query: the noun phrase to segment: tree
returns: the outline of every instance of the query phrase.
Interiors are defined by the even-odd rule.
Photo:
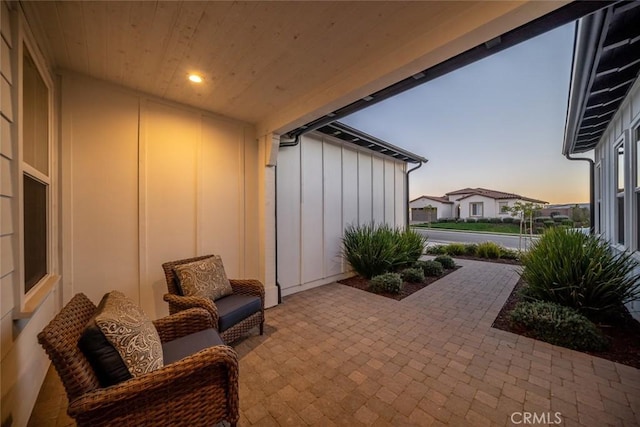
[[[542,206],[531,202],[526,202],[516,201],[514,205],[506,209],[514,217],[520,217],[519,249],[521,252],[523,237],[528,234],[530,241],[532,241],[534,232],[533,225],[533,218],[536,212],[540,210]],[[525,237],[525,250],[527,247],[527,242]]]

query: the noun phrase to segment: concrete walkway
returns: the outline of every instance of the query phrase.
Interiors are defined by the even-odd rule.
[[[235,345],[241,359],[240,376],[241,426],[366,425],[394,426],[419,425],[487,426],[560,424],[566,426],[640,425],[640,370],[491,328],[491,324],[519,277],[514,266],[462,260],[462,268],[402,301],[396,301],[337,284],[332,284],[286,297],[284,303],[267,311],[267,325],[264,336],[252,336]],[[67,425],[69,420],[63,413],[66,405],[56,375],[49,375],[30,425]],[[56,396],[60,404],[51,403]]]

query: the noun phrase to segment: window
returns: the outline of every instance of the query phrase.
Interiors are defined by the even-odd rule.
[[[475,203],[470,203],[470,216],[476,217],[482,217],[483,215],[483,202],[473,202]]]
[[[635,218],[636,236],[636,244],[635,249],[640,251],[640,127],[636,128],[634,133],[635,141],[635,152],[636,156],[635,167],[635,188],[634,190],[636,202]]]
[[[25,174],[23,183],[24,199],[24,242],[25,264],[25,293],[35,286],[47,273],[47,186],[26,174]]]
[[[508,212],[509,206],[508,202],[498,202],[498,210],[499,214],[507,214]]]
[[[625,199],[624,195],[625,191],[625,183],[624,162],[625,158],[624,153],[624,144],[619,144],[615,149],[615,163],[616,197],[616,201],[615,205],[616,213],[615,217],[617,225],[617,243],[621,244],[625,244],[625,229],[624,225],[625,219],[625,208],[624,210]]]
[[[50,177],[49,90],[25,44],[23,59],[22,92],[22,183],[24,258],[24,293],[28,292],[49,274],[48,250],[49,243],[49,223]]]
[[[598,163],[595,168],[595,182],[594,184],[596,196],[595,205],[595,210],[594,216],[595,224],[592,224],[596,233],[602,233],[601,214],[602,186],[602,172],[601,165],[602,164]]]

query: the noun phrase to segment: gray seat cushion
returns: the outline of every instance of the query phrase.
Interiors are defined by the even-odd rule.
[[[164,360],[164,364],[166,365],[182,359],[206,348],[218,345],[224,345],[223,341],[215,330],[210,328],[188,335],[182,337],[172,341],[168,342],[162,344]]]
[[[219,299],[215,301],[219,316],[219,331],[223,332],[255,313],[259,312],[261,309],[261,297],[238,294],[233,294]]]

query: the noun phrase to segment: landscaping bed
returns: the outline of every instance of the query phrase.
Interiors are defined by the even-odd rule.
[[[630,314],[626,311],[615,324],[607,325],[595,324],[598,328],[605,336],[609,342],[609,347],[607,350],[598,352],[592,351],[582,351],[585,353],[630,366],[640,369],[640,323],[632,318]],[[525,284],[524,280],[520,279],[495,320],[492,326],[499,329],[536,339],[535,334],[522,328],[513,327],[510,320],[510,314],[521,299],[518,292]]]
[[[400,293],[380,292],[372,292],[369,288],[369,280],[359,275],[338,281],[338,283],[358,289],[396,300],[401,300],[422,289],[460,268],[460,266],[457,266],[453,269],[445,269],[443,275],[436,277],[431,276],[425,278],[424,282],[418,283],[404,282],[404,286]]]

